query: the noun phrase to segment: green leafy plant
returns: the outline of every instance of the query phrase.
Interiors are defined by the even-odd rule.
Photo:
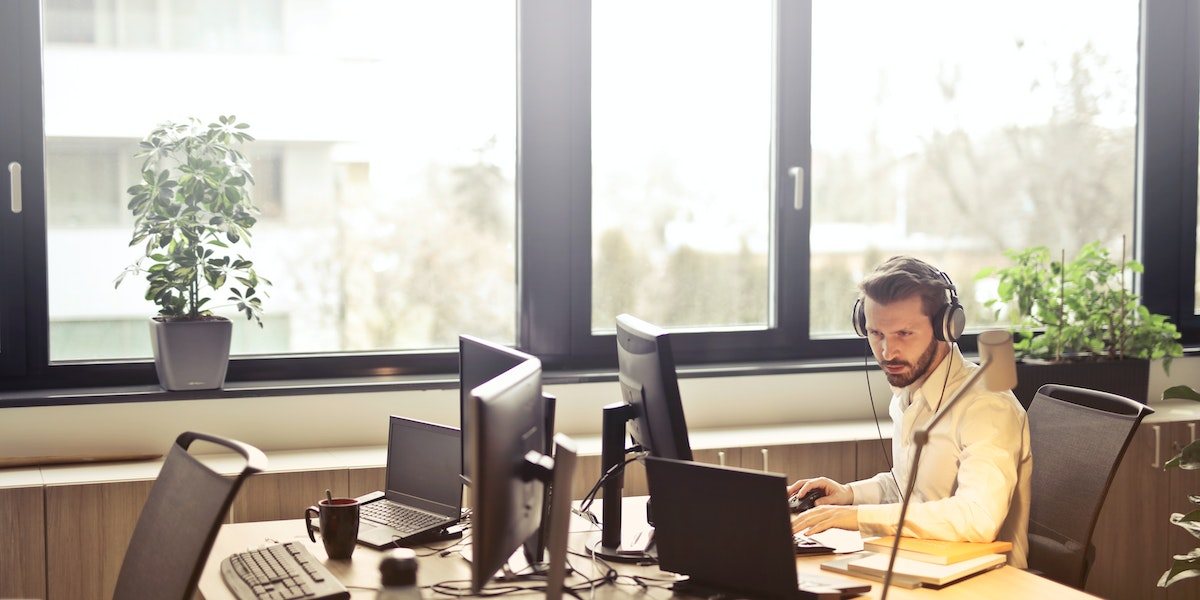
[[[1200,546],[1185,554],[1174,555],[1171,567],[1163,573],[1158,582],[1158,587],[1165,587],[1185,579],[1200,576]],[[1196,440],[1184,447],[1179,454],[1164,463],[1164,469],[1176,468],[1186,470],[1200,469],[1200,440]],[[1170,522],[1184,529],[1194,537],[1200,538],[1200,509],[1193,509],[1186,514],[1180,513],[1173,513],[1170,518]],[[1175,398],[1200,401],[1200,394],[1187,385],[1173,386],[1164,391],[1162,396],[1163,400]],[[1195,505],[1200,505],[1200,495],[1188,495],[1189,500]]]
[[[130,247],[144,243],[145,255],[124,270],[115,283],[119,286],[126,276],[144,273],[148,286],[145,298],[157,304],[161,320],[194,320],[215,318],[205,304],[229,282],[230,303],[261,326],[263,287],[271,282],[257,274],[252,263],[235,250],[242,244],[250,246],[250,230],[259,212],[251,201],[249,189],[253,182],[249,160],[238,150],[242,143],[254,139],[234,116],[223,116],[206,126],[194,118],[183,124],[166,122],[156,127],[140,144],[139,158],[145,158],[141,168],[142,181],[126,190],[131,197],[128,207],[135,219]]]
[[[1014,347],[1021,356],[1056,361],[1119,359],[1123,358],[1162,359],[1166,369],[1172,358],[1182,356],[1179,331],[1165,316],[1151,313],[1125,285],[1125,272],[1139,273],[1143,271],[1141,263],[1135,260],[1115,262],[1107,250],[1096,241],[1083,246],[1073,260],[1052,260],[1049,250],[1043,246],[1005,252],[1014,265],[1003,268],[987,268],[976,274],[976,279],[998,276],[998,298],[985,303],[999,315],[1002,306],[1012,307],[1011,315],[1018,335]]]

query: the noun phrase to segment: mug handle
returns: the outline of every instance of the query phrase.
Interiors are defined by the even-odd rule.
[[[316,541],[313,531],[314,529],[311,520],[313,516],[319,517],[319,511],[315,508],[310,506],[305,509],[305,513],[306,529],[311,540],[315,543]]]

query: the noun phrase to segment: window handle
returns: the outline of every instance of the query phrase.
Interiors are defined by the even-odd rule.
[[[804,199],[804,171],[803,167],[795,166],[788,169],[788,173],[794,180],[794,208],[797,212],[803,209]]]
[[[22,212],[21,183],[21,165],[15,161],[9,163],[8,168],[10,176],[11,209],[14,214],[18,214]]]
[[[718,464],[721,466],[726,466],[726,455],[725,451],[718,451],[717,455],[718,457]]]
[[[764,472],[769,471],[769,462],[768,460],[769,456],[769,452],[767,448],[763,448],[761,451],[763,462],[763,467],[762,469]]]

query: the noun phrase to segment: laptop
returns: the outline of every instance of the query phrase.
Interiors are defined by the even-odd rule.
[[[645,462],[655,523],[659,565],[662,570],[690,576],[682,588],[702,595],[725,594],[765,598],[790,599],[805,598],[842,599],[870,591],[871,585],[828,576],[798,573],[784,476],[745,469],[650,457]]]
[[[376,548],[393,547],[426,542],[453,536],[444,530],[460,521],[461,516],[462,482],[460,478],[461,456],[461,434],[458,428],[395,416],[390,416],[386,470],[386,489],[361,497],[359,543]]]

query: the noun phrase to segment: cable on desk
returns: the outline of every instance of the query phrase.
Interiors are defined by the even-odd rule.
[[[637,453],[622,462],[612,466],[598,479],[582,501],[580,509],[572,511],[577,515],[586,518],[594,524],[599,524],[598,520],[589,510],[596,496],[606,481],[612,477],[622,473],[627,465],[648,455],[650,453],[640,451],[640,446],[635,446]]]

